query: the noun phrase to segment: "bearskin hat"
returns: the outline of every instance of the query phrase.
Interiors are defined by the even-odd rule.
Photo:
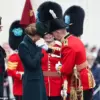
[[[49,1],[45,1],[47,2],[42,3],[39,7],[37,11],[37,16],[39,20],[39,21],[43,22],[47,22],[46,21],[54,19],[52,15],[50,14],[50,10],[53,10],[57,17],[59,18],[63,18],[62,9],[60,5],[54,2]]]
[[[51,33],[57,30],[61,29],[65,29],[66,27],[66,25],[64,21],[62,20],[64,19],[57,19],[59,18],[49,21],[48,28],[48,33]]]
[[[23,28],[21,27],[20,22],[21,21],[17,20],[13,22],[10,27],[9,32],[9,43],[10,47],[14,50],[18,49],[18,47],[21,42],[22,41],[25,34],[25,32]]]
[[[73,5],[75,6],[72,6],[65,11],[64,16],[64,20],[67,25],[70,25],[67,27],[67,31],[76,36],[81,36],[83,33],[83,27],[84,21],[85,13],[83,9],[84,8],[82,8],[79,6]]]
[[[48,33],[50,33],[56,30],[61,29],[66,27],[66,25],[63,20],[63,18],[62,9],[60,5],[54,2],[48,1],[43,3],[39,6],[37,14],[37,21],[43,22],[47,24],[46,26],[48,26]]]

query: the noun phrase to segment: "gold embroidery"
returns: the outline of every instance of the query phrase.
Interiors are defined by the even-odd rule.
[[[16,68],[17,66],[18,65],[11,66],[13,65],[8,65],[8,67]]]
[[[17,63],[19,62],[14,62],[8,61],[8,64],[15,65],[19,64]]]
[[[8,65],[8,69],[14,70],[14,68],[15,70],[18,65],[18,62],[10,62],[9,60]]]
[[[70,90],[71,88],[70,93],[70,100],[83,100],[83,87],[81,83],[79,72],[77,70],[76,65],[73,70],[73,72],[71,80],[71,85]]]
[[[15,68],[10,66],[9,65],[7,69],[13,70],[17,69]]]
[[[8,64],[8,66],[12,66],[15,67],[19,64]]]
[[[61,48],[57,47],[48,46],[50,47],[48,48],[50,48],[54,51],[61,51]]]
[[[90,89],[91,88],[95,87],[95,83],[94,78],[91,71],[89,69],[89,75],[90,73],[89,77],[90,75],[90,79],[89,82],[90,80],[89,84]]]
[[[65,38],[63,42],[64,46],[67,46],[68,44],[68,40],[66,39]]]
[[[91,88],[95,87],[95,83],[94,78],[90,70],[89,71],[88,75],[89,87]]]
[[[65,40],[71,36],[71,35],[72,34],[68,33],[61,39],[61,43],[65,42],[63,41]]]

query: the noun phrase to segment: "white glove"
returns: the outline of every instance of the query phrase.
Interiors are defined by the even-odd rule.
[[[20,72],[18,73],[22,75],[21,76],[25,73],[24,72]]]
[[[47,51],[48,50],[48,46],[46,42],[45,43],[44,39],[40,38],[38,41],[37,40],[35,44],[37,45],[37,46],[42,48],[46,50]]]
[[[21,72],[17,71],[16,74],[20,74],[21,76],[21,80],[22,78],[22,77],[24,73],[25,72]]]
[[[59,74],[60,72],[60,68],[61,70],[62,64],[61,65],[60,61],[56,64],[55,69],[56,69]]]
[[[47,51],[48,50],[48,46],[45,42],[44,45],[40,47]]]
[[[42,47],[40,46],[44,45],[45,42],[44,39],[40,38],[41,39],[37,40],[35,44],[39,47]]]
[[[61,96],[66,98],[67,96],[67,91],[65,90],[61,90]]]
[[[19,72],[19,74],[21,75],[21,79],[22,81],[22,77],[24,73],[25,72]]]

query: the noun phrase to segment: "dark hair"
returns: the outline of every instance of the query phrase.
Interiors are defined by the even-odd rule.
[[[30,25],[26,27],[25,31],[27,35],[33,36],[36,35],[37,31],[36,33],[36,25],[34,24],[30,24]]]
[[[35,22],[34,24],[30,24],[25,30],[26,34],[32,36],[38,35],[38,36],[42,37],[42,33],[41,32],[39,32],[43,30],[38,31],[38,27],[37,29]]]

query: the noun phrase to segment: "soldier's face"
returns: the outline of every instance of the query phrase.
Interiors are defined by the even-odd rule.
[[[55,39],[59,40],[60,41],[62,37],[61,36],[61,32],[62,31],[58,30],[53,32],[52,33]]]
[[[52,34],[47,34],[44,36],[44,40],[47,42],[51,42],[55,39],[54,38]]]

